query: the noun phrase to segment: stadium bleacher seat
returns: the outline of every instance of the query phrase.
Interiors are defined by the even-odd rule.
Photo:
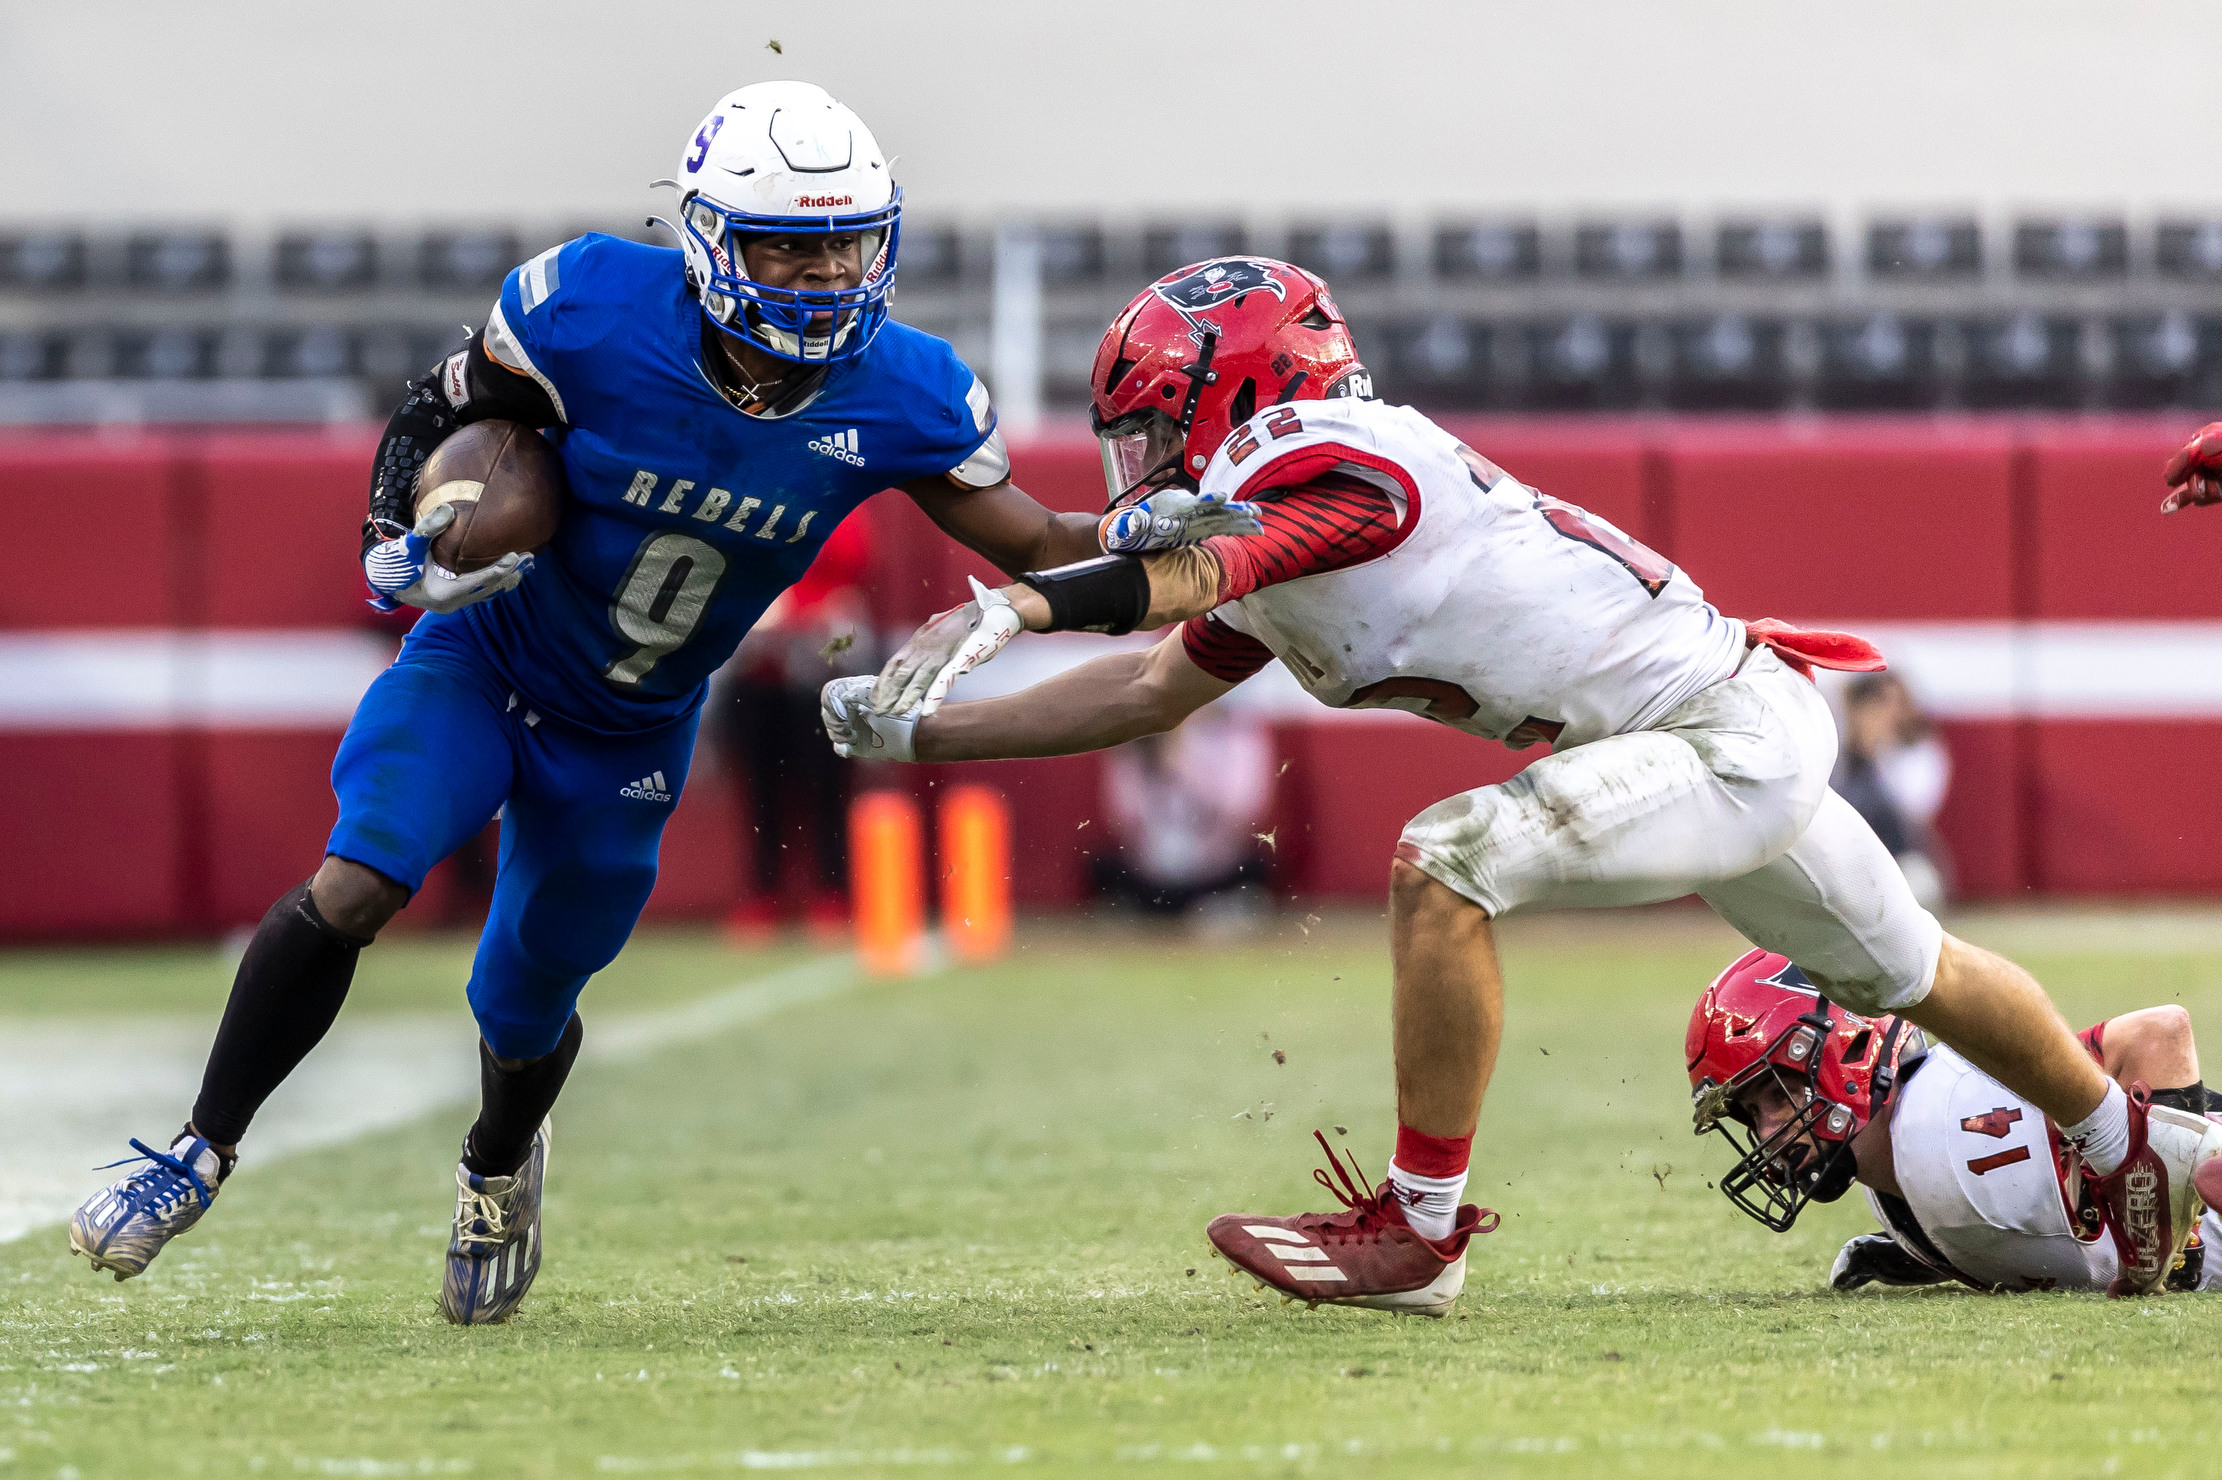
[[[1792,389],[1785,358],[1786,324],[1732,313],[1670,326],[1671,363],[1666,399],[1671,407],[1694,410],[1776,410],[1787,403]]]
[[[444,231],[427,234],[417,246],[418,277],[428,287],[450,290],[497,291],[507,272],[521,260],[519,240],[515,233],[500,230]]]
[[[1391,324],[1375,337],[1386,346],[1386,353],[1368,365],[1375,370],[1378,389],[1385,398],[1420,405],[1459,409],[1480,409],[1492,404],[1491,350],[1494,330],[1486,323],[1446,314]]]
[[[1962,393],[1967,405],[1979,409],[2015,407],[2072,408],[2079,403],[2083,386],[2078,349],[2081,328],[2075,319],[2027,312],[2000,319],[1969,320],[1962,328],[1967,354]]]
[[[131,286],[165,292],[206,292],[220,289],[230,281],[230,244],[219,233],[187,230],[139,231],[128,238],[125,248],[126,277]]]
[[[1683,263],[1683,245],[1680,225],[1672,221],[1589,223],[1578,225],[1575,235],[1575,268],[1582,277],[1627,280],[1666,279],[1680,275]]]
[[[15,292],[42,293],[81,289],[87,281],[87,243],[81,234],[71,231],[36,230],[0,234],[0,289]]]
[[[358,337],[353,331],[329,325],[320,325],[296,330],[281,330],[271,336],[268,348],[267,373],[280,378],[332,378],[355,374],[358,358]]]
[[[1101,230],[1091,225],[1058,225],[1043,228],[1037,233],[1044,284],[1053,288],[1071,288],[1095,285],[1102,280],[1105,270],[1105,249]]]
[[[2093,279],[2125,276],[2128,265],[2128,232],[2122,221],[2026,221],[2016,224],[2014,240],[2014,268],[2019,275],[2038,278]]]
[[[1640,391],[1635,354],[1636,325],[1632,322],[1606,319],[1596,315],[1578,315],[1571,318],[1528,325],[1524,335],[1527,373],[1523,403],[1543,410],[1592,410],[1625,409],[1636,405]]]
[[[2222,392],[2222,319],[2202,318],[2178,311],[2155,316],[2118,318],[2107,326],[2113,352],[2108,403],[2123,410],[2212,404]]]
[[[1540,231],[1532,222],[1476,222],[1438,227],[1433,234],[1432,264],[1435,275],[1446,280],[1516,281],[1535,278],[1542,267]]]
[[[2222,219],[2194,220],[2170,220],[2161,222],[2155,236],[2155,266],[2162,275],[2189,278],[2209,278],[2222,276]]]
[[[1288,233],[1288,258],[1333,283],[1359,284],[1387,279],[1393,272],[1395,263],[1394,240],[1390,229],[1384,224],[1347,222],[1297,226]]]
[[[1716,234],[1716,269],[1723,278],[1750,279],[1793,279],[1825,276],[1832,265],[1826,226],[1817,220],[1723,221]]]
[[[1144,265],[1150,277],[1156,278],[1183,266],[1209,258],[1245,251],[1246,237],[1241,225],[1230,223],[1188,222],[1179,224],[1150,226],[1143,233]]]
[[[276,284],[285,289],[325,292],[360,290],[371,286],[377,274],[376,244],[370,232],[357,230],[320,230],[285,233],[275,243],[273,274]]]
[[[1942,391],[1938,324],[1927,319],[1910,319],[1888,313],[1875,313],[1862,318],[1829,321],[1820,326],[1819,363],[1813,398],[1821,408],[1840,410],[1887,410],[1916,408],[1933,404]]]
[[[914,225],[906,221],[902,229],[898,258],[898,282],[921,286],[953,283],[959,278],[963,266],[959,233],[948,226]]]
[[[205,329],[166,325],[145,333],[129,333],[120,337],[117,370],[122,376],[135,379],[174,380],[201,378],[209,371],[213,336]]]
[[[1929,219],[1878,221],[1870,226],[1867,238],[1867,270],[1874,277],[1927,279],[1973,277],[1981,271],[1981,237],[1979,225],[1971,219]]]
[[[18,383],[50,379],[60,367],[57,347],[53,335],[37,330],[18,330],[0,333],[0,383]]]

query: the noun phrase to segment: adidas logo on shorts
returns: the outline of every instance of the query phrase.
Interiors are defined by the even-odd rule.
[[[661,803],[669,803],[674,799],[666,786],[664,772],[658,771],[620,788],[620,795],[632,799]]]
[[[865,466],[865,461],[858,451],[858,431],[854,427],[828,436],[814,439],[807,444],[810,450],[819,454],[835,458],[857,467]]]

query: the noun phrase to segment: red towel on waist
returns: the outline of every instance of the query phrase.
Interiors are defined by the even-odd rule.
[[[1801,629],[1772,618],[1744,622],[1748,647],[1766,646],[1801,676],[1811,679],[1813,667],[1842,671],[1873,672],[1887,668],[1881,652],[1871,642],[1857,635],[1833,631]]]

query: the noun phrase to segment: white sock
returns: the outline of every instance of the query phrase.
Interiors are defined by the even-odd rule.
[[[2099,1105],[2088,1117],[2074,1125],[2062,1127],[2062,1136],[2079,1149],[2085,1163],[2096,1176],[2105,1177],[2119,1169],[2130,1149],[2129,1100],[2119,1084],[2109,1080],[2106,1094]]]
[[[1437,1178],[1419,1176],[1405,1171],[1392,1161],[1389,1168],[1388,1179],[1408,1224],[1422,1236],[1431,1240],[1443,1240],[1452,1232],[1467,1176],[1463,1171],[1454,1176]]]

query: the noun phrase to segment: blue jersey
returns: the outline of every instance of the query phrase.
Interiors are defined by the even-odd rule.
[[[485,332],[489,355],[539,382],[562,420],[547,433],[563,461],[570,491],[557,534],[516,590],[417,625],[464,623],[514,688],[541,710],[597,731],[633,731],[669,723],[698,706],[708,680],[773,601],[806,571],[829,533],[866,498],[895,484],[954,471],[988,440],[995,422],[985,389],[944,340],[889,321],[865,353],[832,366],[815,400],[778,419],[744,415],[712,384],[702,365],[702,313],[685,286],[680,252],[590,233],[512,271]]]

